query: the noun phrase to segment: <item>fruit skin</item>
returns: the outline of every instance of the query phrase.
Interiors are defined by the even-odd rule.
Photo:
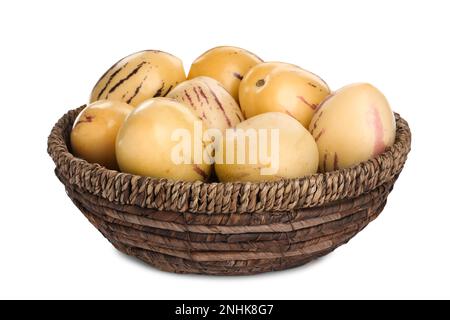
[[[319,107],[311,122],[309,129],[315,139],[319,149],[320,159],[320,168],[321,172],[336,170],[350,167],[374,157],[383,152],[387,146],[391,146],[395,140],[396,127],[394,115],[384,95],[375,87],[366,83],[359,83],[343,87],[325,100]]]
[[[247,138],[245,148],[246,160],[246,164],[238,164],[236,159],[237,149],[236,139],[233,138],[235,153],[235,157],[234,164],[227,164],[225,160],[225,155],[227,151],[226,144],[230,139],[225,136],[224,149],[224,153],[217,156],[222,160],[223,164],[215,163],[215,171],[220,181],[224,182],[243,181],[254,182],[272,180],[278,180],[286,178],[297,178],[313,174],[317,172],[319,156],[316,144],[313,138],[308,131],[297,121],[293,118],[283,113],[275,112],[269,112],[248,119],[237,125],[236,129],[279,129],[279,168],[277,173],[269,175],[261,175],[261,167],[269,167],[269,164],[263,165],[258,157],[257,164],[250,164],[248,160],[250,150]],[[271,139],[267,139],[270,141],[268,148],[270,156],[273,147]],[[258,141],[260,141],[260,135],[258,135]]]
[[[239,84],[246,73],[254,66],[262,62],[262,60],[254,54],[244,49],[231,46],[220,46],[208,50],[195,60],[191,66],[188,76],[188,79],[192,79],[200,76],[207,76],[215,79],[220,82],[236,101],[239,101]]]
[[[238,104],[223,86],[217,80],[207,77],[198,77],[179,84],[166,96],[172,98],[189,106],[202,121],[207,128],[216,128],[222,130],[235,126],[239,123],[244,120],[241,110]]]
[[[166,98],[153,98],[144,102],[132,111],[118,133],[116,141],[116,156],[121,171],[134,174],[158,178],[166,178],[175,180],[194,181],[198,180],[203,181],[210,176],[211,164],[175,164],[171,158],[171,153],[177,142],[171,139],[174,129],[187,129],[193,138],[194,122],[201,121],[192,111],[189,107],[172,99]]]
[[[120,60],[109,69],[98,81],[92,91],[90,99],[91,102],[103,99],[122,101],[135,106],[148,99],[154,97],[164,96],[175,86],[186,79],[182,61],[178,58],[168,53],[155,50],[147,50],[132,54]]]
[[[246,74],[241,82],[239,91],[240,103],[243,113],[246,118],[267,112],[283,112],[295,118],[302,123],[305,128],[307,128],[318,105],[330,94],[330,90],[327,84],[319,77],[297,66],[291,64],[279,62],[268,62],[259,64],[254,67]]]
[[[126,103],[115,101],[102,100],[93,103],[88,106],[79,114],[74,123],[70,137],[73,154],[92,163],[98,163],[110,169],[117,170],[118,167],[115,155],[115,140],[120,127],[127,116],[134,108]]]

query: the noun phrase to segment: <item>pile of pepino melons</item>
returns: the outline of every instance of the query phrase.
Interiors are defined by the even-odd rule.
[[[396,129],[394,115],[384,95],[372,85],[364,83],[352,84],[333,92],[319,76],[292,64],[277,62],[264,62],[254,54],[238,47],[216,47],[206,52],[194,61],[186,78],[181,60],[170,54],[155,50],[142,51],[123,58],[106,71],[93,88],[89,104],[78,116],[73,125],[70,138],[73,154],[92,163],[97,163],[110,169],[149,177],[193,181],[258,181],[298,178],[316,173],[348,168],[378,155],[394,143]]]

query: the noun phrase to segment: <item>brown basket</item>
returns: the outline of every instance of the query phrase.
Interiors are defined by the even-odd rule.
[[[56,164],[55,173],[65,186],[67,193],[74,203],[97,229],[120,251],[138,258],[162,270],[180,273],[193,273],[223,275],[237,275],[252,274],[285,269],[298,266],[330,252],[350,239],[380,214],[386,203],[387,197],[403,167],[410,149],[411,137],[407,122],[396,113],[397,133],[395,144],[378,157],[351,168],[308,177],[274,182],[246,183],[187,182],[148,178],[109,170],[97,164],[91,164],[70,154],[69,136],[74,120],[83,107],[67,112],[56,124],[48,139],[48,152]]]

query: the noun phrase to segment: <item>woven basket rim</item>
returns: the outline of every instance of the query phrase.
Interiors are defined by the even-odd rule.
[[[48,152],[56,166],[56,170],[71,183],[90,193],[120,204],[135,205],[150,209],[198,212],[217,212],[217,197],[220,197],[221,206],[219,212],[248,212],[273,211],[287,211],[300,208],[319,206],[332,202],[356,197],[370,191],[396,177],[403,167],[411,147],[411,133],[407,122],[395,112],[396,126],[396,137],[394,145],[376,157],[349,168],[298,178],[259,182],[226,182],[178,181],[162,178],[145,177],[108,169],[98,164],[90,163],[73,155],[68,148],[68,134],[77,115],[87,105],[83,105],[64,114],[53,127],[48,138]],[[265,196],[282,197],[281,201],[269,200],[263,204],[253,203],[252,198]],[[240,192],[240,201],[236,204],[226,204],[224,198],[235,192]],[[201,200],[192,203],[193,196]],[[159,196],[163,191],[166,196]]]

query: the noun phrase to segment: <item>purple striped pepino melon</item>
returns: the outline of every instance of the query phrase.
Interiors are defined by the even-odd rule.
[[[242,79],[247,72],[254,66],[262,62],[260,58],[254,54],[242,48],[230,46],[220,46],[211,49],[205,52],[192,63],[190,70],[188,74],[188,79],[192,79],[201,76],[207,76],[213,78],[221,83],[224,87],[232,96],[237,101],[239,101],[239,86]]]
[[[318,146],[319,152],[319,167],[322,172],[336,170],[350,167],[374,157],[385,151],[386,147],[394,145],[396,127],[394,115],[386,98],[378,89],[369,84],[360,83],[350,85],[340,89],[323,101],[318,107],[309,127],[309,131],[313,136]]]
[[[239,106],[232,96],[228,92],[219,82],[211,78],[202,76],[184,82],[175,87],[167,96],[168,97],[183,103],[191,108],[197,116],[201,118],[206,128],[213,128],[223,130],[234,127],[244,119],[243,115]]]
[[[124,102],[134,106],[138,105],[145,100],[155,97],[163,97],[175,86],[186,79],[184,68],[180,59],[168,53],[156,50],[146,50],[128,56],[120,60],[109,69],[105,73],[98,81],[91,92],[90,102],[101,100],[112,100]]]
[[[206,181],[211,173],[211,164],[203,161],[206,147],[201,142],[197,145],[195,140],[196,134],[196,123],[201,121],[193,111],[185,105],[174,100],[160,97],[146,100],[131,112],[118,132],[116,140],[116,154],[117,162],[122,172],[151,177],[187,181]],[[204,132],[199,132],[201,138]],[[185,149],[182,142],[186,142]]]

